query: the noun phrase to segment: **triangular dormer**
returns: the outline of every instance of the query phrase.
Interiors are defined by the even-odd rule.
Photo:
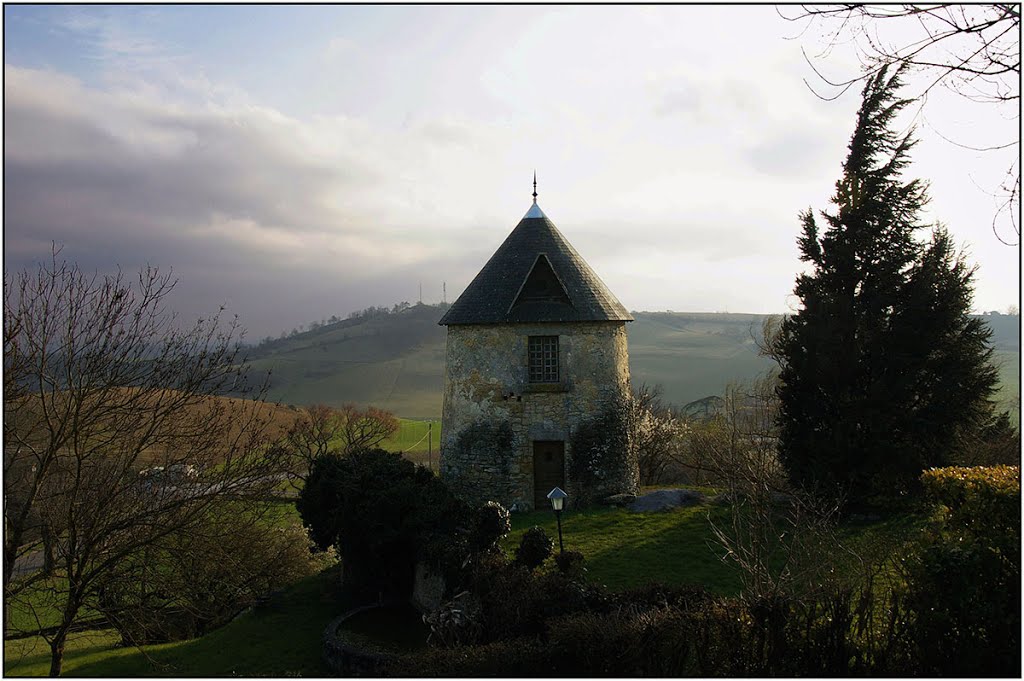
[[[552,267],[546,255],[542,253],[537,256],[533,266],[523,283],[510,309],[533,303],[548,304],[561,304],[572,307],[572,303],[564,286]]]

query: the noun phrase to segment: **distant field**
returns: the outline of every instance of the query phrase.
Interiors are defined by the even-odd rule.
[[[995,350],[995,361],[1000,373],[1000,388],[995,397],[1000,409],[1009,411],[1014,424],[1019,427],[1020,409],[1020,356],[1019,352],[1003,350]]]
[[[212,397],[203,396],[186,408],[186,413],[199,419],[205,418],[216,404],[216,409],[223,410],[224,417],[217,420],[224,426],[222,443],[228,443],[238,438],[241,428],[255,420],[265,421],[264,435],[271,440],[281,436],[293,422],[298,413],[297,409],[268,402],[258,403],[251,400],[225,396]],[[167,452],[161,447],[155,447],[141,452],[138,458],[139,467],[166,463]],[[38,412],[41,403],[33,395],[20,402],[27,413]],[[42,428],[23,436],[37,444],[44,442],[48,436]],[[22,423],[29,423],[27,416]],[[119,387],[118,391],[128,390]]]
[[[441,428],[441,420],[415,420],[402,418],[400,422],[400,430],[392,437],[382,443],[381,447],[386,450],[401,453],[405,457],[417,463],[430,466],[435,471],[438,467],[439,447]]]
[[[764,315],[725,314],[721,315],[641,312],[634,314],[636,321],[627,325],[632,384],[662,385],[667,402],[682,405],[712,395],[721,395],[729,382],[747,381],[770,369],[773,365],[770,360],[760,357],[754,340],[760,332]]]

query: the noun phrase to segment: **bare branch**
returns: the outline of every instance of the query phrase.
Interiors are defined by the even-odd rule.
[[[399,421],[389,412],[373,407],[363,410],[350,403],[336,409],[319,403],[302,409],[283,439],[274,444],[274,455],[286,462],[292,487],[297,490],[301,488],[309,474],[315,461],[326,454],[344,455],[358,449],[373,448],[398,431]]]
[[[121,273],[106,277],[85,273],[61,259],[55,246],[51,260],[34,271],[4,277],[4,569],[5,607],[19,594],[44,588],[59,602],[60,622],[41,626],[51,647],[51,673],[60,673],[66,635],[78,625],[83,606],[95,596],[99,583],[130,556],[168,536],[197,526],[226,501],[263,500],[277,479],[278,462],[267,456],[263,435],[269,417],[262,399],[265,386],[250,385],[238,342],[241,332],[236,320],[222,323],[220,314],[184,327],[164,306],[175,284],[171,274],[147,267],[133,283]],[[16,566],[42,551],[44,570],[26,577],[16,574]],[[60,580],[46,580],[48,570],[59,573]]]
[[[793,13],[790,7],[776,9],[787,22],[803,23],[802,36],[814,25],[828,27],[823,51],[813,59],[801,50],[817,81],[837,90],[833,95],[821,93],[808,80],[803,81],[817,98],[829,101],[842,97],[855,83],[867,82],[883,68],[898,65],[911,67],[929,77],[913,96],[922,99],[934,88],[940,85],[973,102],[1014,107],[1020,101],[1020,6],[1001,4],[975,5],[871,5],[846,3],[833,5],[800,5]],[[1011,245],[1019,242],[1019,172],[1015,170],[1012,178],[998,187],[1002,198],[993,217],[993,231],[1001,242]],[[846,42],[853,43],[861,62],[861,72],[842,79],[828,78],[814,61],[827,57],[833,48]],[[1019,133],[1002,144],[975,145],[953,142],[948,135],[938,134],[944,139],[964,148],[993,152],[1019,148]],[[908,30],[893,44],[881,37],[881,28],[891,26]],[[1017,239],[1004,239],[997,224],[1001,221],[1007,223]]]

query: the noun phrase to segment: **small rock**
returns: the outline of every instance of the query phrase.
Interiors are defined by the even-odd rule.
[[[694,490],[684,489],[667,489],[654,491],[636,498],[634,502],[628,506],[629,510],[636,512],[660,511],[678,507],[694,505],[704,501],[704,495]]]
[[[632,503],[637,499],[636,495],[626,493],[622,493],[609,496],[601,500],[599,503],[603,505],[618,507],[624,507]]]

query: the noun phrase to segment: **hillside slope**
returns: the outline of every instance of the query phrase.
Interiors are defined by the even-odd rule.
[[[418,304],[400,312],[346,320],[251,349],[249,357],[256,371],[271,371],[269,399],[287,404],[301,405],[320,402],[335,405],[351,402],[376,405],[406,418],[438,418],[441,413],[446,329],[437,324],[446,307]],[[765,315],[713,313],[634,312],[635,321],[628,324],[630,365],[633,383],[662,384],[666,401],[681,405],[713,395],[720,395],[728,382],[747,380],[771,368],[771,361],[758,356],[755,341]],[[994,331],[994,343],[1004,385],[1002,401],[1019,397],[1019,317],[985,316]]]
[[[436,323],[444,311],[440,306],[416,305],[399,313],[346,320],[260,346],[248,353],[255,372],[271,371],[269,399],[295,405],[322,403],[336,406],[346,402],[382,407],[402,416],[413,418],[438,418],[441,411],[441,394],[443,386],[445,329]]]

